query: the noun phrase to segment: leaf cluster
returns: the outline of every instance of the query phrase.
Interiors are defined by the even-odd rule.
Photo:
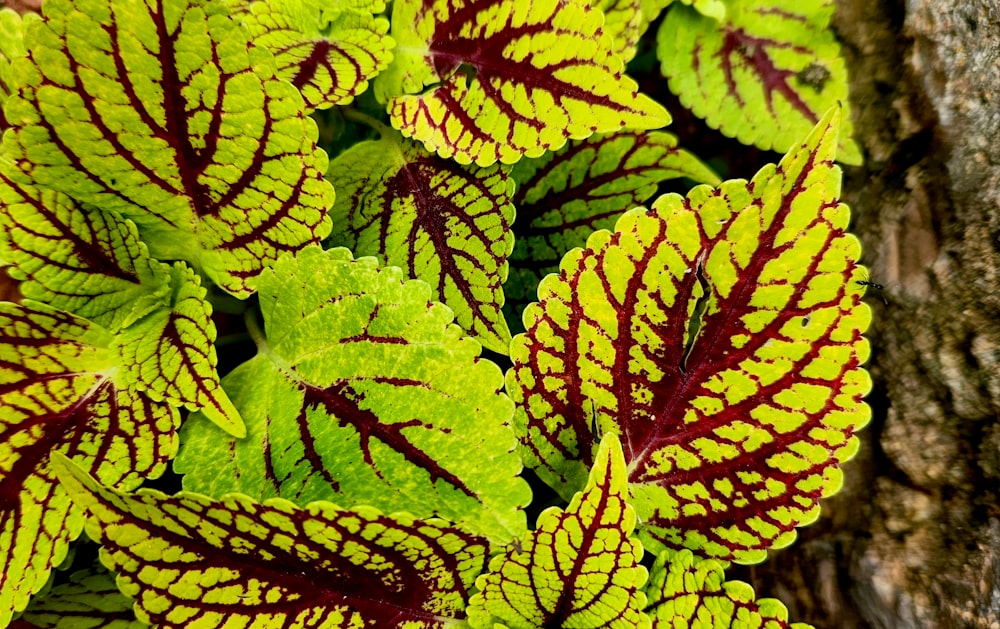
[[[790,627],[785,606],[723,576],[729,562],[758,562],[818,516],[820,499],[835,492],[868,416],[865,330],[872,316],[858,289],[860,247],[839,197],[841,163],[859,163],[846,108],[846,71],[829,24],[830,2],[757,0],[374,0],[46,0],[41,16],[0,9],[0,257],[23,297],[0,308],[0,626],[99,627]],[[672,117],[625,69],[634,58],[636,68],[652,58],[680,103],[723,134],[785,155],[747,179],[723,180],[664,127]],[[101,548],[94,562],[82,532]]]

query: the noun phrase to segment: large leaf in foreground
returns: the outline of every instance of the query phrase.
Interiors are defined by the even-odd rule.
[[[649,628],[649,620],[641,612],[646,600],[640,589],[648,574],[639,563],[643,554],[642,544],[629,538],[636,523],[635,512],[628,504],[627,473],[619,439],[613,433],[602,441],[586,488],[575,496],[565,511],[552,507],[539,515],[536,531],[530,533],[522,549],[511,546],[506,554],[492,559],[490,573],[477,580],[478,592],[469,603],[470,625],[477,629],[493,628],[498,622],[511,629],[533,629],[539,627],[598,627],[610,629]]]
[[[142,629],[148,625],[138,621],[132,609],[132,600],[120,593],[115,582],[115,575],[98,566],[91,569],[78,571],[70,575],[69,582],[54,587],[42,598],[33,599],[21,617],[35,627],[59,629]]]
[[[458,162],[488,166],[495,162],[514,163],[524,155],[535,157],[562,146],[567,138],[581,138],[626,127],[644,129],[667,125],[671,119],[663,107],[637,92],[637,83],[623,74],[623,61],[612,53],[612,39],[602,31],[603,14],[576,0],[397,0],[393,5],[392,34],[397,43],[396,59],[375,82],[379,94],[388,104],[393,125],[443,157],[454,157]]]
[[[347,250],[308,248],[295,258],[285,257],[260,278],[260,296],[267,339],[259,339],[259,355],[230,373],[222,383],[247,424],[247,439],[230,439],[205,422],[187,422],[182,438],[183,448],[175,468],[185,475],[184,488],[214,495],[236,490],[258,499],[279,496],[300,503],[324,499],[346,506],[369,504],[387,512],[406,510],[422,518],[437,513],[503,543],[527,529],[522,508],[531,499],[527,484],[517,477],[521,468],[509,422],[514,409],[502,390],[502,375],[494,364],[479,358],[480,344],[462,336],[446,306],[432,302],[428,284],[406,279],[398,267],[378,268],[371,257],[354,261]]]
[[[83,320],[40,305],[0,304],[0,627],[9,622],[12,612],[25,608],[29,596],[46,583],[51,568],[65,557],[68,544],[83,528],[83,511],[75,507],[53,476],[49,456],[55,451],[74,456],[105,483],[134,488],[144,477],[157,476],[176,450],[177,412],[165,405],[155,403],[133,390],[117,387],[114,376],[118,368],[109,333]]]
[[[829,23],[834,7],[830,0],[803,0],[793,3],[782,0],[746,0],[729,4],[722,22],[677,3],[671,7],[659,30],[657,53],[671,89],[685,106],[726,135],[761,148],[785,151],[793,147],[817,122],[830,107],[847,102],[848,89],[846,65]],[[850,164],[861,164],[861,150],[852,139],[850,115],[844,117],[838,160]]]
[[[488,167],[462,166],[429,154],[413,142],[387,137],[381,140],[360,143],[332,161],[328,177],[339,192],[332,214],[334,226],[329,242],[349,248],[357,255],[375,255],[385,263],[405,269],[411,277],[426,281],[435,289],[435,297],[453,309],[457,323],[489,349],[506,355],[511,335],[501,314],[504,297],[502,283],[507,275],[507,258],[514,243],[510,228],[515,213],[511,201],[513,183],[499,165]]]
[[[133,496],[102,487],[72,462],[61,459],[59,477],[76,503],[90,512],[86,533],[103,545],[104,560],[118,573],[121,590],[135,599],[139,620],[167,627],[296,627],[351,628],[364,626],[412,629],[449,626],[462,616],[473,580],[485,568],[488,546],[485,540],[436,520],[421,521],[405,514],[386,516],[367,506],[347,511],[329,503],[315,502],[300,508],[281,498],[258,503],[238,493],[215,500],[189,492],[170,497],[146,489]]]
[[[255,45],[264,46],[274,53],[279,77],[292,83],[302,94],[308,111],[348,104],[368,87],[368,82],[391,62],[393,40],[386,35],[389,25],[386,19],[376,19],[372,14],[384,11],[384,3],[361,0],[341,0],[335,4],[316,0],[267,0],[254,2],[239,16],[249,31]]]
[[[647,612],[652,619],[652,629],[699,629],[707,627],[730,627],[742,629],[813,629],[806,623],[788,623],[788,609],[777,599],[756,599],[752,586],[738,581],[724,582],[724,567],[716,560],[697,559],[689,550],[676,551],[663,551],[652,567],[649,583],[645,591],[648,599]]]
[[[115,333],[163,304],[169,293],[169,266],[150,258],[134,224],[112,212],[104,212],[81,207],[61,193],[40,190],[32,186],[22,186],[0,176],[0,238],[6,250],[4,255],[14,267],[14,276],[25,281],[20,285],[24,296],[85,318]]]
[[[304,114],[301,96],[291,84],[275,78],[266,52],[250,49],[246,30],[230,18],[222,0],[172,2],[168,5],[122,0],[91,0],[85,7],[66,0],[48,0],[44,6],[45,21],[28,28],[25,39],[33,58],[14,64],[19,93],[8,100],[5,111],[14,130],[4,135],[1,170],[11,178],[62,192],[78,201],[114,211],[135,221],[156,259],[184,259],[231,293],[243,297],[250,295],[254,278],[283,251],[294,250],[325,237],[330,227],[325,214],[333,199],[332,188],[322,178],[327,156],[316,148],[317,126]]]
[[[586,240],[593,231],[612,228],[622,213],[644,203],[655,194],[658,184],[666,180],[687,177],[701,183],[718,184],[719,178],[692,154],[678,147],[676,137],[669,133],[624,131],[616,134],[596,136],[584,141],[571,143],[559,151],[534,160],[521,160],[510,173],[518,184],[514,202],[519,217],[514,225],[515,245],[510,259],[511,275],[504,288],[506,302],[520,309],[535,298],[538,283],[545,275],[558,271],[559,260],[572,248],[585,246]]]
[[[631,496],[643,525],[638,533],[646,548],[686,547],[727,560],[758,561],[768,548],[789,544],[796,528],[817,518],[820,498],[837,491],[841,481],[840,463],[854,454],[859,443],[853,433],[867,422],[871,411],[861,400],[870,388],[870,376],[859,366],[869,357],[869,343],[861,336],[872,316],[853,280],[861,245],[847,233],[849,208],[837,202],[841,173],[834,163],[838,115],[834,109],[799,148],[759,172],[751,182],[727,181],[719,188],[697,187],[685,198],[666,194],[649,211],[641,208],[625,214],[613,232],[596,232],[585,249],[568,253],[559,276],[549,276],[539,288],[540,303],[525,310],[526,335],[515,337],[507,389],[517,404],[516,427],[521,431],[524,460],[565,496],[584,483],[595,440],[592,430],[620,433],[628,462]]]

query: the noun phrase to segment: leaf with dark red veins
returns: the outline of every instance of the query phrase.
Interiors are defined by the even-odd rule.
[[[28,27],[24,40],[33,57],[14,63],[13,74],[20,91],[7,100],[5,111],[13,130],[5,134],[0,170],[11,179],[64,193],[79,202],[118,212],[136,223],[154,258],[185,260],[235,296],[249,296],[255,277],[283,251],[292,251],[325,238],[330,226],[325,214],[333,199],[332,187],[321,177],[327,166],[326,154],[316,148],[317,127],[304,113],[302,97],[292,85],[273,76],[274,64],[268,52],[250,47],[245,29],[230,17],[222,0],[170,2],[169,6],[125,0],[95,0],[79,5],[68,0],[48,0],[44,6],[44,20]]]
[[[592,0],[591,4],[602,11],[605,16],[604,31],[612,37],[614,42],[613,52],[626,62],[630,60],[635,56],[637,43],[650,24],[673,0]]]
[[[745,583],[737,581],[724,582],[724,565],[717,560],[699,559],[687,550],[662,552],[654,564],[646,590],[648,605],[646,612],[652,619],[652,629],[699,629],[707,627],[729,627],[741,629],[812,629],[811,625],[803,623],[788,623],[788,609],[777,599],[755,599],[753,588]]]
[[[534,157],[561,147],[567,139],[583,139],[597,132],[615,131],[625,127],[640,129],[657,128],[671,122],[663,107],[637,91],[637,84],[623,73],[623,61],[612,52],[612,38],[602,30],[603,14],[576,0],[400,0],[393,3],[392,34],[397,43],[394,62],[375,80],[376,95],[387,103],[393,125],[442,156],[487,167],[495,162],[514,163],[523,156]]]
[[[317,0],[266,0],[253,3],[239,16],[250,32],[253,43],[274,52],[279,77],[290,82],[301,91],[308,111],[348,104],[368,87],[368,82],[390,63],[393,40],[387,35],[389,24],[384,18],[376,19],[373,15],[385,10],[384,2],[357,0],[328,3]]]
[[[85,318],[114,333],[162,305],[169,292],[169,267],[150,258],[134,224],[114,213],[79,207],[68,197],[55,191],[42,191],[32,186],[21,186],[0,176],[0,240],[6,250],[4,256],[13,266],[13,276],[23,280],[21,291],[24,296]]]
[[[804,0],[792,3],[782,0],[748,0],[728,3],[725,17],[720,21],[677,3],[671,6],[659,30],[657,54],[670,87],[684,105],[714,128],[744,143],[778,151],[788,151],[815,125],[825,111],[839,103],[846,105],[848,98],[847,70],[829,23],[834,8],[832,0]],[[853,140],[849,113],[846,109],[837,160],[850,164],[861,164],[862,158],[859,147]]]
[[[621,217],[614,232],[595,232],[584,250],[574,250],[563,259],[560,275],[546,277],[539,290],[540,303],[525,310],[526,333],[513,340],[507,387],[518,408],[515,418],[525,462],[566,497],[584,483],[595,443],[593,432],[621,434],[629,467],[630,492],[642,524],[638,535],[647,549],[687,547],[712,557],[746,562],[761,561],[768,548],[789,545],[797,527],[817,518],[820,499],[839,490],[842,463],[858,450],[856,431],[870,419],[870,409],[862,400],[872,383],[862,364],[869,356],[869,345],[862,335],[872,316],[857,284],[860,243],[846,232],[850,210],[838,202],[840,171],[834,164],[839,112],[833,109],[798,148],[760,171],[752,181],[726,181],[717,189],[699,185],[686,198],[665,194],[648,211],[641,207]]]
[[[23,39],[25,20],[38,20],[37,14],[27,12],[23,17],[11,8],[0,8],[0,133],[9,126],[3,113],[2,108],[3,101],[10,95],[16,91],[16,85],[12,82],[11,67],[13,60],[23,58],[27,55]]]
[[[247,425],[248,438],[235,441],[206,422],[187,421],[175,469],[185,475],[184,488],[212,495],[235,491],[260,499],[278,496],[300,503],[325,499],[344,506],[368,504],[387,512],[404,510],[422,518],[436,513],[504,544],[526,530],[524,507],[530,500],[529,486],[518,477],[522,464],[514,452],[516,439],[509,423],[514,409],[502,391],[502,375],[493,363],[479,358],[480,344],[463,336],[447,306],[431,301],[431,289],[426,283],[407,279],[398,267],[377,268],[374,258],[352,259],[347,250],[308,248],[294,257],[284,257],[259,279],[266,338],[258,338],[258,355],[226,376],[222,383]]]
[[[157,477],[176,451],[178,413],[167,405],[155,403],[132,389],[118,386],[115,377],[120,368],[111,347],[112,336],[94,324],[38,304],[17,305],[0,302],[0,627],[9,622],[13,613],[25,608],[29,597],[45,584],[52,568],[65,558],[69,542],[78,536],[83,526],[82,510],[74,506],[51,472],[50,453],[62,452],[75,457],[106,484],[136,487],[144,477]]]
[[[653,196],[662,181],[682,177],[713,185],[719,183],[718,177],[690,153],[678,147],[675,136],[662,132],[626,132],[594,137],[582,142],[572,142],[562,150],[538,159],[525,159],[516,164],[510,174],[518,184],[514,200],[519,217],[514,224],[515,246],[510,258],[511,272],[504,289],[507,307],[517,312],[517,320],[526,303],[534,301],[539,280],[547,274],[558,272],[559,260],[572,248],[585,246],[587,237],[595,230],[611,228],[622,213],[643,204]]]
[[[75,572],[69,578],[69,582],[56,586],[42,597],[33,599],[21,617],[35,627],[58,629],[142,629],[148,625],[137,620],[132,608],[132,600],[120,593],[115,581],[115,575],[99,565],[91,569]]]
[[[469,625],[475,629],[489,629],[500,626],[512,629],[534,629],[540,627],[588,627],[612,629],[649,629],[650,621],[642,612],[646,602],[642,589],[648,573],[639,563],[643,555],[642,544],[629,538],[636,524],[635,511],[627,504],[628,490],[627,474],[620,441],[611,433],[601,443],[586,488],[574,496],[566,511],[551,507],[539,515],[537,528],[520,547],[510,546],[508,552],[491,560],[489,573],[477,580],[478,592],[469,603]]]
[[[502,284],[507,275],[507,258],[515,241],[510,228],[515,214],[511,201],[513,182],[499,165],[488,167],[462,166],[428,153],[411,141],[388,137],[380,141],[362,142],[332,161],[328,177],[339,192],[332,214],[334,226],[329,242],[350,248],[356,255],[374,255],[387,264],[404,268],[410,276],[428,282],[435,291],[434,297],[453,309],[458,324],[491,351],[506,355],[511,336],[501,312],[504,300]]]
[[[185,406],[192,410],[200,410],[211,421],[233,436],[243,437],[247,434],[239,415],[221,386],[216,368],[217,360],[215,346],[216,329],[211,317],[211,305],[204,299],[206,292],[194,272],[182,263],[176,263],[170,270],[170,293],[167,305],[147,315],[117,336],[114,345],[130,383],[154,400]]]
[[[60,479],[77,504],[90,512],[86,533],[103,544],[102,557],[119,575],[118,582],[124,594],[135,598],[138,619],[162,627],[295,627],[325,629],[368,627],[411,629],[454,627],[464,615],[464,608],[475,578],[485,567],[489,547],[487,541],[439,520],[419,520],[404,512],[386,516],[370,506],[347,511],[327,502],[314,502],[301,509],[285,499],[272,499],[260,504],[241,494],[231,494],[217,500],[186,491],[171,497],[147,489],[132,495],[102,487],[74,463],[62,457],[58,463]]]

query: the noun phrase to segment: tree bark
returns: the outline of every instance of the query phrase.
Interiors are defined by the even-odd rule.
[[[868,400],[874,413],[858,456],[846,465],[843,492],[825,502],[820,523],[802,530],[797,545],[772,555],[767,563],[736,571],[757,587],[759,595],[779,597],[789,606],[791,619],[826,627],[1000,627],[1000,267],[1000,0],[838,0],[834,26],[842,40],[851,78],[851,103],[857,138],[867,152],[864,167],[845,167],[843,199],[851,206],[873,280],[886,286],[881,295],[868,289],[875,320],[869,332],[873,350],[869,367],[876,385]]]

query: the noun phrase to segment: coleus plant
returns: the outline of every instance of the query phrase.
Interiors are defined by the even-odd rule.
[[[377,0],[242,2],[238,0],[47,0],[41,16],[0,12],[2,256],[25,299],[0,305],[0,625],[227,627],[790,627],[784,606],[723,577],[728,562],[759,562],[819,515],[819,499],[835,492],[866,420],[868,307],[861,302],[859,241],[848,233],[837,162],[861,159],[843,110],[847,81],[825,1],[711,0],[587,4],[578,0],[396,0],[389,9]],[[787,154],[748,180],[722,181],[662,128],[671,116],[622,70],[661,13],[655,54],[679,99],[725,134]],[[699,184],[685,194],[657,194],[665,179]],[[99,565],[86,565],[83,531],[101,545]],[[139,486],[171,469],[170,495]]]

